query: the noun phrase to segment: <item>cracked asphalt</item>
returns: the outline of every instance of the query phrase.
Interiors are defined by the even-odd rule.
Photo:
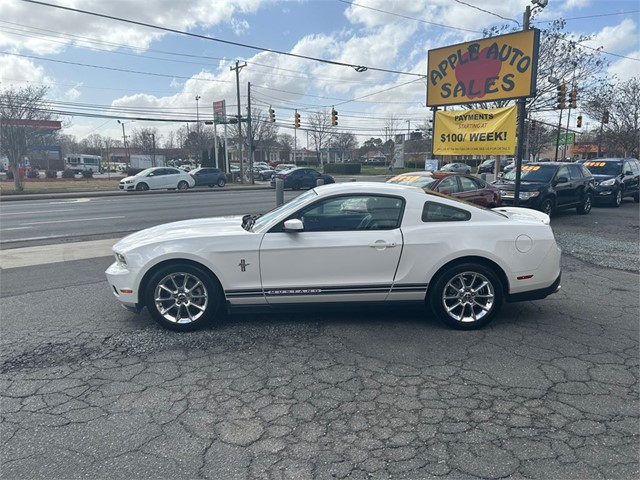
[[[182,335],[157,328],[146,312],[137,316],[118,308],[101,273],[111,260],[104,258],[2,271],[0,379],[1,478],[6,479],[154,478],[275,479],[480,479],[626,479],[639,478],[639,277],[634,268],[625,271],[569,254],[563,256],[563,290],[545,300],[506,305],[499,318],[482,331],[462,332],[447,329],[419,310],[388,310],[233,316],[209,330]],[[636,229],[610,240],[638,242]],[[557,236],[579,242],[583,235],[566,232]]]

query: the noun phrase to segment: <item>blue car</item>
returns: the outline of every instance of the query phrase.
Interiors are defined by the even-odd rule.
[[[212,186],[224,187],[227,179],[226,173],[217,168],[205,167],[201,167],[190,171],[189,174],[195,179],[195,186],[205,186],[214,187]]]
[[[326,184],[336,183],[333,177],[329,175],[321,173],[312,168],[302,167],[292,169],[277,173],[271,177],[271,186],[275,187],[277,178],[283,179],[284,184],[284,188],[290,188],[293,190],[298,190],[304,188],[315,188],[318,184],[318,180],[323,180],[325,185]]]

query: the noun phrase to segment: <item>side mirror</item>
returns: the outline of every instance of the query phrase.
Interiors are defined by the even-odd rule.
[[[299,232],[304,231],[304,225],[301,219],[289,219],[284,222],[284,231],[287,232]]]
[[[626,171],[625,170],[624,175],[632,175],[634,174],[630,171]]]
[[[563,176],[561,176],[557,178],[557,183],[565,183],[569,182],[568,178]]]

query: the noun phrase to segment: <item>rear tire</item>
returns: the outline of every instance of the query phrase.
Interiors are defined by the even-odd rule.
[[[439,320],[451,327],[464,330],[478,329],[489,323],[498,313],[504,300],[503,286],[497,275],[489,268],[477,263],[466,263],[451,266],[439,274],[429,291],[428,303],[432,310]]]
[[[184,181],[180,181],[177,186],[177,189],[182,191],[187,190],[188,190],[189,186],[188,182]]]
[[[191,265],[181,265],[173,264],[160,269],[152,275],[146,285],[145,298],[145,304],[151,316],[157,323],[166,328],[177,331],[192,331],[203,327],[213,322],[216,318],[222,303],[222,294],[218,283],[212,279],[209,274],[199,267]]]
[[[224,187],[226,184],[226,182],[224,178],[219,178],[217,182],[217,186],[220,188]]]
[[[581,215],[585,215],[589,213],[591,211],[592,207],[593,198],[591,193],[587,192],[588,193],[585,193],[581,204],[577,207],[576,208],[576,212]]]
[[[149,186],[145,183],[140,183],[136,186],[136,190],[139,191],[147,191],[149,190]]]

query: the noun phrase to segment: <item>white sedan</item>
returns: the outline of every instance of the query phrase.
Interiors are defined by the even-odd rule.
[[[133,176],[126,177],[119,182],[119,189],[125,191],[143,191],[159,189],[169,189],[186,190],[195,186],[195,181],[191,175],[185,171],[172,167],[153,167],[144,170]]]
[[[130,235],[113,246],[116,261],[105,271],[112,291],[125,308],[139,312],[145,305],[153,318],[167,328],[184,331],[194,329],[216,321],[223,309],[296,307],[309,309],[320,306],[401,302],[415,302],[429,306],[439,319],[451,326],[463,329],[479,328],[495,317],[503,302],[542,299],[560,289],[560,254],[546,213],[514,207],[489,210],[413,187],[385,183],[349,182],[321,186],[307,191],[289,202],[264,214],[187,220],[154,227]]]

